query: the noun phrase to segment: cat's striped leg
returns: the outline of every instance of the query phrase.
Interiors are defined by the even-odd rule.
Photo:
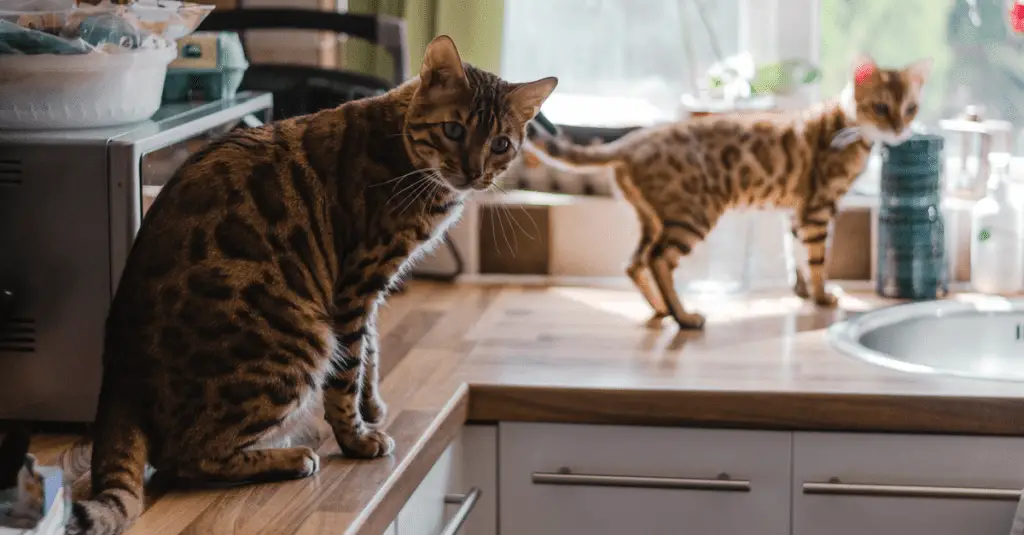
[[[628,168],[625,163],[619,163],[614,166],[615,181],[624,197],[634,208],[637,214],[641,228],[641,237],[626,272],[641,294],[653,309],[654,315],[648,322],[654,326],[670,314],[663,298],[656,292],[650,277],[649,257],[651,249],[661,233],[662,225],[654,210],[637,189],[630,178]]]
[[[177,462],[174,467],[174,474],[179,478],[201,480],[205,482],[225,482],[229,483],[277,481],[302,478],[315,474],[319,469],[319,457],[310,447],[301,447],[241,450],[222,458],[210,458]]]
[[[335,334],[341,355],[336,360],[334,373],[328,378],[324,387],[324,400],[325,418],[332,429],[343,455],[360,458],[372,458],[388,455],[394,451],[395,443],[391,437],[379,430],[371,428],[364,420],[360,407],[365,373],[365,349],[366,321],[372,304],[353,304],[349,302],[336,308],[339,312],[335,316]]]
[[[806,278],[804,274],[808,268],[806,254],[798,255],[794,264],[795,282],[793,290],[795,295],[803,299],[808,299],[810,295],[807,285]],[[791,232],[794,239],[799,240],[798,223],[794,221]]]
[[[647,222],[641,219],[641,234],[640,241],[625,272],[629,277],[653,310],[654,314],[650,321],[656,323],[670,315],[668,308],[662,296],[657,293],[650,276],[649,257],[657,235],[658,229],[651,223]]]
[[[691,224],[679,221],[664,221],[664,230],[656,243],[652,248],[650,255],[650,266],[656,283],[664,299],[670,313],[682,329],[702,329],[706,320],[702,315],[686,311],[674,285],[673,271],[677,264],[679,257],[687,255],[697,243],[703,240],[704,236],[700,231]]]
[[[377,329],[377,320],[379,300],[373,306],[367,318],[366,325],[366,333],[363,340],[364,347],[363,354],[364,369],[360,405],[360,411],[364,421],[369,425],[374,426],[382,424],[386,418],[387,408],[379,392],[379,333]]]
[[[800,240],[804,247],[806,252],[808,272],[806,281],[806,285],[809,296],[817,305],[831,308],[837,305],[838,299],[827,291],[825,287],[825,271],[830,219],[816,214],[811,214],[803,217],[797,230]]]

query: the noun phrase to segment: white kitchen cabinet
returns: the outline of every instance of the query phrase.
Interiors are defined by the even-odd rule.
[[[522,423],[500,423],[499,428],[499,519],[501,535],[616,535],[629,534],[662,535],[750,535],[788,535],[790,531],[792,433],[774,432]]]
[[[495,535],[497,522],[497,465],[496,461],[497,449],[496,426],[481,426],[471,425],[465,427],[460,434],[442,454],[403,507],[396,521],[397,535]],[[456,532],[450,531],[456,526],[460,526]]]
[[[917,535],[1005,535],[1010,532],[1020,489],[1024,489],[1024,439],[988,437],[822,433],[795,433],[793,448],[793,535]]]
[[[477,497],[474,504],[467,511],[466,521],[457,535],[498,535],[498,460],[498,429],[496,425],[467,425],[450,448],[453,458],[462,460],[454,465],[447,489],[449,500],[446,509],[446,521],[450,524],[463,506],[463,502],[473,490],[477,490]]]

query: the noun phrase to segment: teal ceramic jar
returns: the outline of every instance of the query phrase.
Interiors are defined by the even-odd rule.
[[[946,295],[948,288],[946,268],[944,231],[941,210],[941,174],[943,166],[943,138],[936,135],[917,135],[897,146],[883,145],[881,150],[883,161],[881,174],[877,234],[876,292],[883,297],[918,300],[933,299]]]

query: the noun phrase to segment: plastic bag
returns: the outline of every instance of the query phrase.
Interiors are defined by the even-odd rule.
[[[81,39],[68,40],[44,31],[29,29],[4,20],[0,20],[0,54],[82,54],[90,52],[94,48]]]
[[[190,34],[195,30],[214,8],[215,6],[185,2],[164,0],[137,0],[125,8],[125,17],[134,22],[136,26],[166,39],[175,40]]]
[[[24,0],[0,0],[0,46],[0,54],[46,54],[119,53],[140,49],[149,49],[173,46],[172,42],[193,32],[212,10],[213,6],[166,0]]]

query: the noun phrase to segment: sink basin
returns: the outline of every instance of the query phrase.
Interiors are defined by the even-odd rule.
[[[987,298],[974,301],[938,300],[898,305],[875,310],[830,326],[827,331],[829,343],[839,351],[870,363],[910,373],[935,374],[997,380],[1024,381],[1024,299]]]

